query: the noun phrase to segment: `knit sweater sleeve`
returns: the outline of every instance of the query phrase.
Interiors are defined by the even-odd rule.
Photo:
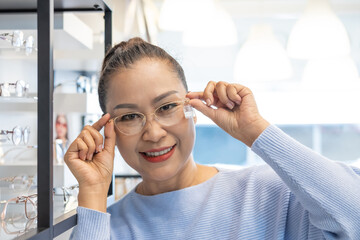
[[[74,229],[71,235],[70,240],[110,240],[110,214],[101,212],[86,208],[82,207],[77,207],[77,225]]]
[[[360,239],[360,170],[339,162],[332,161],[320,155],[299,143],[284,133],[278,128],[272,125],[265,130],[252,145],[252,150],[261,157],[270,165],[288,187],[294,195],[296,199],[309,214],[310,223],[317,228],[322,230],[325,237],[329,239]]]

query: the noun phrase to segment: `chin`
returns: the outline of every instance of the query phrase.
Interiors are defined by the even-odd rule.
[[[143,170],[141,173],[141,175],[145,181],[153,181],[160,182],[169,180],[174,177],[178,173],[178,169],[174,168],[176,167],[172,165],[169,166],[167,165],[165,166],[160,167],[153,169]]]

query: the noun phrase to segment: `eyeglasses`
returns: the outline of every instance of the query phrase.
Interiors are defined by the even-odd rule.
[[[0,96],[5,97],[9,97],[14,95],[17,97],[27,97],[29,90],[29,84],[22,80],[19,80],[14,83],[0,83]]]
[[[23,196],[17,197],[10,199],[5,202],[5,205],[1,214],[1,220],[3,221],[11,219],[14,220],[15,218],[8,216],[7,215],[9,203],[14,203],[19,204],[23,203],[24,205],[25,215],[27,219],[35,219],[37,216],[37,194],[33,194],[28,196]]]
[[[62,195],[63,197],[64,206],[66,206],[69,202],[71,197],[72,197],[76,198],[78,194],[79,186],[80,185],[72,185],[74,186],[66,187],[57,187],[53,189],[54,196],[55,195]],[[58,192],[61,191],[61,193]]]
[[[36,222],[37,224],[36,218],[32,219],[20,219],[15,221],[12,219],[10,219],[6,221],[1,221],[1,225],[3,229],[6,234],[11,234],[20,235],[28,231],[29,229],[36,228]]]
[[[32,36],[28,36],[25,41],[24,38],[24,33],[21,31],[17,30],[10,33],[1,33],[0,35],[0,39],[10,42],[13,47],[15,47],[16,50],[19,50],[21,48],[25,48],[25,52],[27,56],[28,55],[31,54],[34,48],[34,37]]]
[[[11,138],[14,145],[18,145],[20,144],[22,140],[25,145],[28,144],[29,140],[30,131],[30,127],[25,127],[24,129],[18,126],[15,126],[12,131],[6,130],[0,130],[0,135],[7,136],[7,139],[5,138],[0,138],[0,142],[5,142],[8,138],[9,141],[10,139],[7,134],[11,134]]]
[[[194,112],[192,108],[189,104],[187,99],[183,99],[185,100],[171,102],[164,104],[157,108],[154,112],[148,115],[154,115],[154,119],[160,124],[164,126],[172,126],[178,124],[184,117],[188,119],[194,116]],[[131,112],[115,117],[114,122],[116,127],[119,131],[125,135],[134,135],[141,132],[147,121],[147,117],[143,113],[137,112]]]
[[[33,183],[35,178],[34,176],[22,175],[20,176],[6,177],[0,178],[0,187],[5,187],[11,190],[22,190],[29,189]]]

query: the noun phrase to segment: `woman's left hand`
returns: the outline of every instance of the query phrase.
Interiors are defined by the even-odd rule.
[[[250,147],[256,139],[270,124],[260,116],[253,94],[250,89],[239,84],[232,84],[225,82],[214,82],[210,81],[203,92],[190,92],[185,96],[190,99],[190,105],[211,119],[220,127],[235,138],[241,141]]]

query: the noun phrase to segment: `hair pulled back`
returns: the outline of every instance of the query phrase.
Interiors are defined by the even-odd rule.
[[[183,69],[182,68],[179,63],[164,50],[157,46],[151,44],[145,41],[140,38],[136,37],[131,39],[127,41],[123,41],[111,48],[106,54],[102,64],[102,68],[100,76],[98,89],[99,99],[100,106],[103,112],[106,113],[107,90],[111,78],[114,73],[118,73],[122,71],[122,69],[126,69],[138,61],[146,57],[161,60],[169,64],[171,68],[178,76],[187,91],[188,91],[187,85]]]

